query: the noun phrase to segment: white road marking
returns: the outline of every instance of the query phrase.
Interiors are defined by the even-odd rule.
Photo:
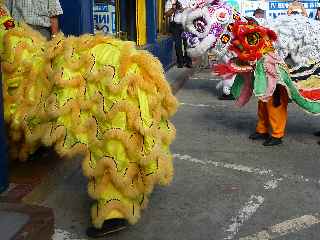
[[[67,231],[60,229],[55,229],[55,232],[52,238],[52,240],[87,240],[89,239],[79,238],[77,237],[73,234]]]
[[[197,76],[189,78],[189,80],[198,80],[209,81],[213,81],[218,82],[222,80],[217,78],[204,79],[204,78],[200,76]]]
[[[219,168],[224,168],[247,173],[251,173],[257,175],[273,178],[264,184],[264,190],[272,190],[277,188],[280,182],[286,179],[306,183],[320,184],[320,180],[308,178],[301,175],[275,174],[271,169],[261,169],[242,165],[226,163],[208,160],[202,160],[188,156],[190,155],[173,154],[174,159],[186,161],[203,165],[210,165]],[[271,240],[287,234],[297,232],[309,228],[313,225],[320,223],[320,219],[311,215],[306,215],[299,218],[285,221],[285,222],[275,225],[269,228],[268,231],[262,231],[253,235],[238,239],[240,240]],[[244,223],[246,221],[254,214],[264,201],[263,196],[251,196],[249,200],[242,209],[241,209],[236,217],[232,218],[232,223],[226,231],[229,234],[223,239],[228,240],[234,239],[240,228]]]
[[[317,217],[310,215],[306,215],[299,218],[288,220],[279,224],[272,226],[270,229],[272,233],[275,233],[281,236],[294,232],[300,231],[306,228],[308,228],[315,224],[316,224],[320,223],[320,221]]]
[[[249,220],[250,218],[264,202],[264,198],[262,196],[258,196],[252,195],[249,200],[243,207],[239,212],[237,216],[236,216],[231,219],[232,223],[228,228],[226,231],[227,235],[224,239],[225,240],[232,240],[238,232],[241,226],[243,225],[245,221]]]
[[[188,103],[180,102],[180,105],[182,105],[194,107],[202,107],[216,109],[216,107],[214,106],[203,104],[196,104]]]
[[[225,240],[233,239],[238,232],[243,223],[249,219],[256,211],[265,199],[261,196],[255,196],[253,195],[240,211],[236,217],[232,218],[232,224],[228,227],[226,231],[229,234],[225,238]],[[238,171],[248,173],[252,173],[256,175],[260,175],[273,176],[273,172],[270,170],[255,168],[250,167],[242,165],[232,164],[214,161],[208,160],[206,161],[191,157],[190,155],[173,154],[174,158],[191,162],[203,165],[207,165],[209,164],[215,167],[219,168],[219,167]],[[278,186],[273,183],[267,181],[266,185],[271,185],[275,188]]]
[[[278,173],[274,173],[273,170],[267,169],[263,169],[251,167],[239,164],[235,164],[219,162],[215,161],[207,160],[202,160],[188,156],[190,155],[173,154],[173,158],[174,157],[179,160],[183,160],[204,165],[211,165],[218,168],[224,168],[239,171],[241,172],[252,173],[256,175],[267,176],[273,179],[278,179],[278,183],[280,178],[282,180],[281,181],[285,179],[306,183],[311,183],[315,184],[320,185],[320,180],[316,179],[307,178],[301,175],[291,175]],[[277,180],[273,180],[271,181],[275,181]]]
[[[241,240],[270,240],[275,239],[279,237],[287,235],[291,233],[295,233],[305,229],[307,229],[316,224],[320,224],[320,219],[312,215],[306,215],[299,218],[288,220],[270,227],[268,230],[262,231],[256,234],[238,239]]]
[[[218,167],[230,169],[242,172],[251,173],[253,173],[257,175],[264,175],[273,176],[273,174],[272,170],[263,169],[255,168],[250,167],[242,165],[234,164],[219,162],[215,161],[207,160],[206,161],[195,158],[192,157],[188,155],[174,154],[173,153],[173,157],[182,160],[186,160],[190,162],[198,163],[204,165],[212,165],[216,167]]]
[[[283,178],[279,178],[277,179],[273,179],[265,183],[267,184],[264,185],[264,189],[269,190],[274,189],[278,187],[279,183],[280,182],[284,179]]]
[[[182,102],[181,102],[178,104],[192,107],[202,108],[206,108],[217,109],[219,106],[219,108],[224,107],[228,107],[228,105],[224,104],[223,105],[221,101],[221,104],[217,105],[219,104],[212,105],[204,104],[197,104]]]

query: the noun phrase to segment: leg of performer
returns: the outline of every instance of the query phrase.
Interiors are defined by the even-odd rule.
[[[253,140],[267,139],[269,136],[269,132],[268,134],[269,128],[269,118],[267,108],[267,103],[263,102],[264,101],[259,100],[258,105],[258,122],[256,128],[256,132],[250,135],[249,138]]]
[[[182,68],[184,63],[183,46],[183,41],[181,35],[183,31],[182,30],[182,25],[181,25],[174,23],[173,22],[172,31],[173,37],[175,45],[175,48],[177,60],[177,64],[178,68]]]
[[[318,131],[314,133],[314,136],[320,137],[320,131]]]
[[[184,50],[183,48],[184,62],[185,66],[189,68],[192,68],[192,59],[188,56],[187,49],[187,40],[185,39],[183,39],[183,46]],[[182,31],[183,33],[183,30]]]
[[[277,88],[278,93],[275,92],[271,100],[268,101],[267,106],[269,120],[272,130],[272,137],[265,142],[264,145],[266,146],[270,146],[277,145],[282,143],[282,138],[283,138],[285,134],[285,130],[287,119],[287,109],[289,97],[287,91],[284,86],[278,85]],[[276,94],[280,94],[278,95],[280,101],[275,107],[275,102]]]

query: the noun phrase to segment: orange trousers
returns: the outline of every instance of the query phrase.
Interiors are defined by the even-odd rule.
[[[276,138],[281,138],[284,136],[287,119],[287,110],[288,102],[289,98],[285,87],[279,85],[278,87],[280,92],[280,106],[274,108],[273,101],[274,96],[270,98],[268,102],[263,102],[259,100],[258,105],[258,121],[256,129],[256,133],[262,133],[260,134],[269,133],[270,127],[272,131],[272,136]]]

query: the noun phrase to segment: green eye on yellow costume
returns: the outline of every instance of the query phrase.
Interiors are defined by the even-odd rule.
[[[133,224],[139,219],[140,212],[147,204],[149,195],[156,184],[168,185],[173,176],[172,156],[168,147],[175,137],[175,129],[168,119],[176,112],[177,100],[172,94],[159,61],[147,52],[136,50],[133,43],[121,41],[110,37],[89,35],[65,38],[61,35],[48,43],[40,35],[24,25],[19,25],[7,31],[4,23],[12,18],[2,14],[0,22],[0,46],[2,66],[5,119],[7,124],[11,158],[19,159],[23,161],[41,145],[54,146],[59,155],[72,157],[79,154],[84,156],[83,171],[89,180],[88,193],[96,202],[92,209],[92,220],[95,227],[100,228],[104,221],[111,218],[124,218]]]

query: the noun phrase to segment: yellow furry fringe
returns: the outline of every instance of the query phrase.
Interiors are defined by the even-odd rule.
[[[26,26],[8,31],[4,37],[4,51],[2,55],[3,86],[5,109],[5,117],[9,131],[10,153],[12,158],[17,158],[23,161],[41,145],[54,146],[59,155],[71,157],[79,154],[84,156],[82,167],[84,173],[89,179],[88,191],[90,196],[98,201],[92,208],[92,219],[96,227],[100,227],[112,210],[117,210],[132,223],[138,222],[140,210],[146,207],[149,195],[156,184],[169,185],[173,175],[172,157],[168,149],[175,137],[176,132],[173,125],[168,119],[176,112],[177,102],[165,78],[163,69],[159,61],[146,51],[135,50],[133,43],[121,41],[110,37],[85,35],[79,38],[75,37],[65,38],[61,35],[47,43],[40,35]],[[117,190],[117,201],[105,195],[110,184]]]

